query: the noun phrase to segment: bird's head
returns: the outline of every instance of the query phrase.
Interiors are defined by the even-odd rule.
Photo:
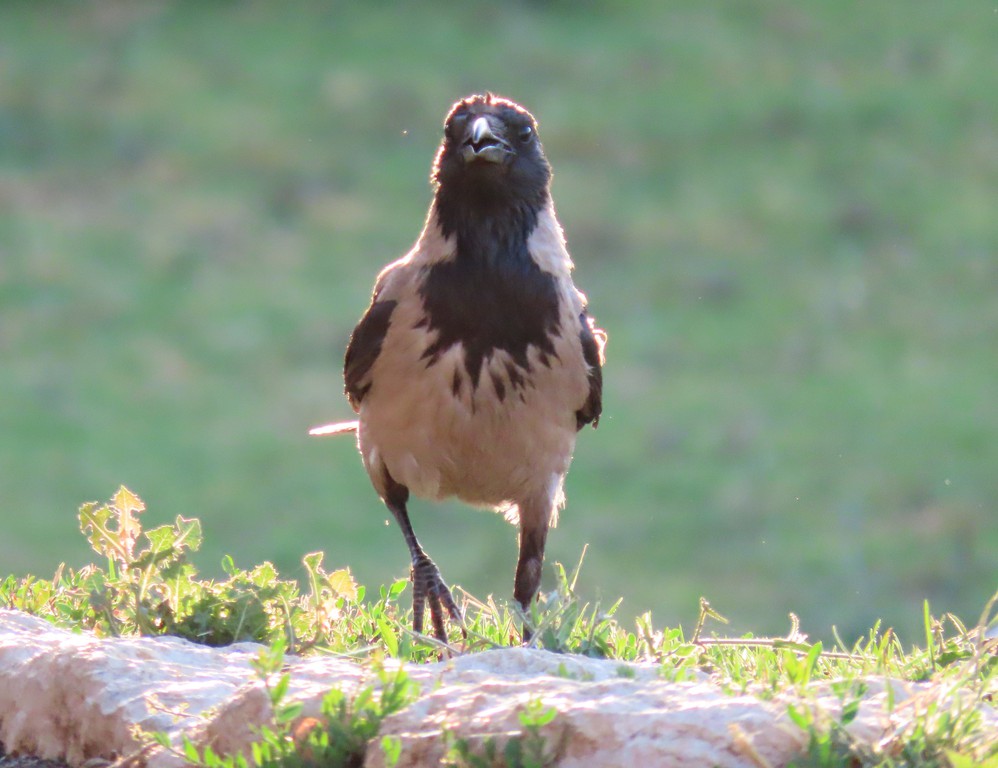
[[[433,165],[432,178],[439,200],[463,207],[498,212],[507,207],[519,208],[525,206],[538,209],[547,201],[551,170],[537,135],[537,124],[530,113],[512,101],[491,94],[471,96],[455,103],[444,122],[444,136]]]

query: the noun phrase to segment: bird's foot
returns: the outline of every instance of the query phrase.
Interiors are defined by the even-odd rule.
[[[425,606],[428,602],[434,637],[443,642],[447,643],[444,609],[452,619],[463,626],[463,616],[441,575],[437,566],[425,555],[412,562],[411,576],[413,587],[413,628],[415,632],[422,633]]]
[[[529,647],[534,637],[534,624],[530,604],[525,606],[516,602],[517,612],[521,621],[520,645],[523,647]],[[511,645],[516,645],[516,640],[515,635],[511,633]]]

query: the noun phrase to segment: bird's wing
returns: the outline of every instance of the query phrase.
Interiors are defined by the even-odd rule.
[[[345,356],[344,372],[345,392],[354,410],[359,411],[360,404],[371,385],[371,370],[379,354],[390,323],[392,313],[397,303],[395,300],[380,300],[376,291],[372,303],[352,333]]]
[[[354,329],[347,347],[344,364],[345,393],[355,412],[359,412],[361,402],[372,385],[371,374],[374,364],[380,353],[397,301],[394,297],[397,273],[406,271],[399,268],[405,260],[401,260],[388,266],[378,277],[370,306]],[[359,421],[343,421],[315,427],[309,430],[311,436],[324,436],[356,432],[359,428]]]
[[[602,368],[605,358],[604,353],[607,337],[606,332],[597,327],[593,318],[584,310],[580,316],[581,327],[580,336],[584,360],[589,367],[588,374],[589,392],[586,400],[582,407],[576,413],[578,430],[590,422],[595,428],[598,424],[602,409]]]
[[[395,309],[402,294],[410,289],[412,279],[416,271],[413,267],[411,254],[387,266],[377,278],[370,306],[353,331],[346,352],[344,364],[345,393],[354,410],[359,412],[360,404],[372,384],[372,369],[379,355]]]

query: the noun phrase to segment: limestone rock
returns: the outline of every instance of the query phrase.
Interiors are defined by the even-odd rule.
[[[558,715],[540,729],[547,751],[561,766],[714,765],[729,768],[785,764],[801,751],[805,735],[786,718],[787,697],[765,700],[749,695],[728,695],[704,678],[678,684],[660,679],[654,665],[588,659],[528,649],[510,648],[467,655],[434,664],[406,665],[406,672],[422,691],[415,703],[383,721],[381,734],[400,738],[403,748],[400,766],[436,765],[445,752],[444,731],[475,745],[492,736],[500,745],[523,730],[518,714],[538,698]],[[168,732],[178,745],[181,733],[224,754],[243,749],[253,740],[254,728],[270,720],[267,694],[251,665],[259,646],[249,644],[210,649],[175,638],[102,639],[57,629],[43,620],[14,611],[0,609],[0,740],[8,752],[65,760],[75,768],[92,758],[116,759],[136,768],[178,768],[184,761],[162,747],[141,749],[134,728]],[[373,682],[370,668],[349,660],[325,657],[287,658],[291,678],[290,697],[303,702],[305,715],[318,713],[323,696],[333,687],[350,692]],[[873,744],[886,728],[884,685],[874,685],[851,729],[858,738]],[[917,685],[893,682],[895,702],[920,693]],[[384,765],[382,750],[376,745],[367,754],[368,766]],[[816,703],[834,714],[838,702],[830,695]]]

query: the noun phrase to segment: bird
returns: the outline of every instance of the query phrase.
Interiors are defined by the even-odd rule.
[[[439,570],[417,539],[407,510],[410,495],[429,500],[456,498],[472,506],[495,509],[517,526],[519,551],[512,596],[526,614],[539,588],[548,532],[564,503],[563,484],[572,459],[578,432],[586,425],[597,426],[602,412],[603,369],[607,336],[588,312],[587,297],[573,284],[573,265],[551,196],[552,171],[540,141],[537,120],[519,104],[489,92],[460,99],[449,110],[430,176],[433,197],[421,232],[411,251],[379,272],[369,306],[351,334],[344,359],[344,390],[358,419],[315,427],[312,435],[356,432],[359,453],[372,485],[400,527],[410,553],[414,632],[422,633],[427,605],[436,639],[446,642],[447,617],[463,627],[463,616]]]

